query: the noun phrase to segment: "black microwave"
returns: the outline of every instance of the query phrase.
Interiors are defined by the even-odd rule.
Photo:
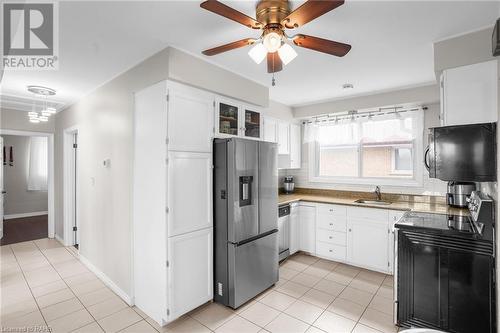
[[[450,126],[430,128],[429,141],[429,145],[425,151],[424,162],[431,178],[437,178],[446,181],[461,181],[482,182],[497,181],[496,165],[497,161],[496,144],[496,123],[483,123],[477,124]]]

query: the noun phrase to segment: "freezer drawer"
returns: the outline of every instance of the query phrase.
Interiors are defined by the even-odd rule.
[[[270,234],[239,246],[234,244],[228,244],[229,291],[229,306],[236,308],[240,306],[273,285],[278,281],[278,236],[277,229]]]

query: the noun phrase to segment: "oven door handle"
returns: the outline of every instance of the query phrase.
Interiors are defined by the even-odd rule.
[[[427,146],[427,147],[424,154],[424,164],[427,170],[430,171],[430,165],[428,161],[428,158],[430,150],[430,146]]]
[[[398,298],[398,229],[394,227],[394,254],[393,281],[393,289],[394,309],[393,307],[394,314],[393,318],[395,326],[396,325],[398,324],[398,305],[399,307]]]

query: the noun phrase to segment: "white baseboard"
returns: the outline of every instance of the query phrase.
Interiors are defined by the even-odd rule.
[[[31,217],[35,216],[48,215],[48,211],[41,211],[37,212],[23,213],[18,214],[14,214],[4,215],[4,220],[14,219],[18,218]]]
[[[134,305],[131,297],[114,283],[110,278],[96,267],[86,258],[80,254],[79,257],[80,261],[91,271],[103,281],[105,285],[106,285],[129,305],[131,306]]]
[[[61,242],[61,245],[65,246],[64,240],[59,236],[57,234],[53,235],[56,237],[54,237],[60,244]]]

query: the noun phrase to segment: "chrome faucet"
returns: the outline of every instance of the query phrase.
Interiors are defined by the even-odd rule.
[[[381,196],[380,187],[378,186],[376,186],[374,192],[376,196],[376,200],[380,201],[381,200]]]

